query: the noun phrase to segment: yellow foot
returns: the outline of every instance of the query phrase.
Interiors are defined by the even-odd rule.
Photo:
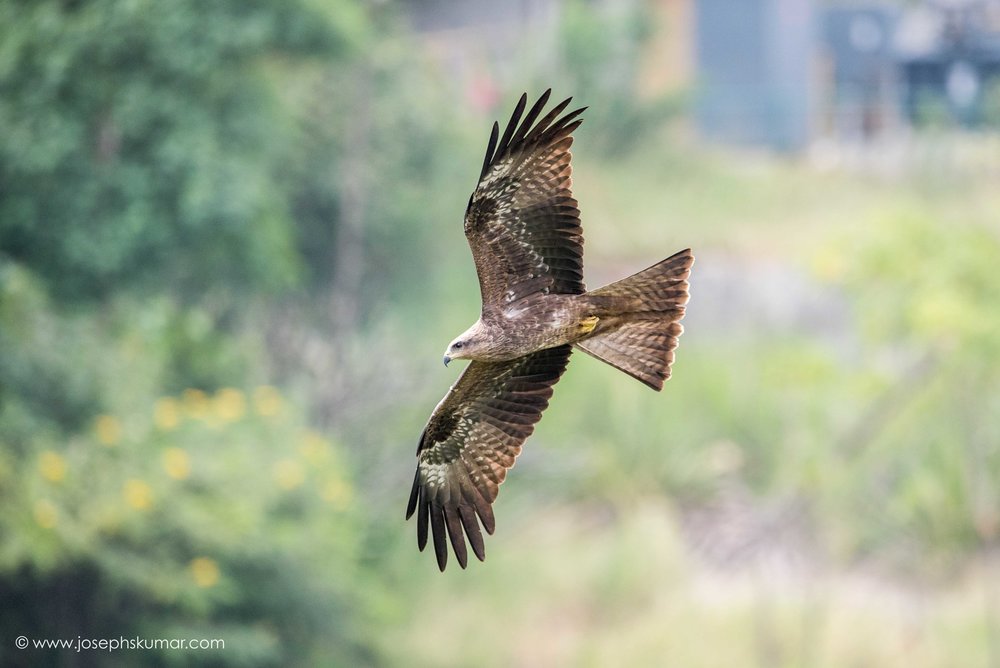
[[[578,325],[578,330],[580,334],[588,334],[593,331],[599,322],[599,318],[596,316],[590,316],[580,321]]]

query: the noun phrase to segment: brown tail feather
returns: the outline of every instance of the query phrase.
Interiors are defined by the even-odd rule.
[[[688,298],[688,279],[694,259],[690,249],[686,249],[634,275],[590,292],[586,296],[600,298],[601,303],[619,303],[621,311],[604,317],[592,336],[576,343],[581,350],[623,371],[659,392],[669,377],[675,349],[683,329],[680,324]]]

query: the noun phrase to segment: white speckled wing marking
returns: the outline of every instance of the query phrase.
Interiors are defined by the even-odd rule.
[[[447,562],[446,533],[460,565],[465,568],[467,564],[466,535],[476,556],[482,561],[486,556],[480,524],[492,535],[495,525],[491,504],[496,498],[501,484],[547,405],[555,384],[567,366],[572,347],[565,345],[533,353],[508,362],[473,361],[438,405],[425,427],[417,451],[418,465],[407,509],[407,520],[417,511],[418,547],[423,550],[427,542],[429,521],[439,568],[443,571]]]

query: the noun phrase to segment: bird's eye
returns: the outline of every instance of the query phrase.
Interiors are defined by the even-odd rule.
[[[457,342],[453,344],[453,348],[456,349],[460,349],[463,347],[463,343],[461,342]]]

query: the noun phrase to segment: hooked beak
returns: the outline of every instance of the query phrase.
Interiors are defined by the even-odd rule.
[[[443,359],[444,365],[447,367],[452,358],[446,354]]]

